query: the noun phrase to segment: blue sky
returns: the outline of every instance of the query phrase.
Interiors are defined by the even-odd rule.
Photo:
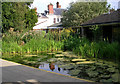
[[[45,9],[46,10],[47,10],[47,6],[50,2],[51,3],[55,6],[53,7],[56,8],[56,2],[59,2],[62,8],[67,8],[71,2],[78,1],[76,0],[34,0],[32,7],[37,7],[37,12],[39,13],[43,13]],[[111,7],[117,9],[118,7],[118,1],[120,1],[120,0],[107,0],[109,5],[110,3],[111,5]]]

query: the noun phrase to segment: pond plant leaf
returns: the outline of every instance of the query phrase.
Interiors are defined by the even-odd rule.
[[[56,53],[46,53],[49,55],[54,55]]]
[[[72,69],[76,66],[72,64],[66,64],[64,65],[58,65],[58,67],[68,70]]]
[[[77,76],[81,71],[82,70],[70,70],[69,74],[73,76]]]
[[[112,73],[115,72],[115,68],[108,68],[107,70]]]
[[[86,61],[86,59],[72,59],[72,62],[84,61]]]
[[[87,71],[87,73],[89,76],[90,77],[94,77],[98,76],[99,73],[96,71]]]
[[[116,73],[112,75],[112,79],[114,82],[118,82],[119,80],[119,75],[120,74]]]
[[[57,54],[54,56],[59,57],[64,57],[64,55],[62,54]]]
[[[100,75],[100,78],[106,79],[110,78],[110,75],[102,75],[104,74]]]
[[[38,56],[36,55],[23,55],[26,56],[31,57],[34,56]]]
[[[93,64],[95,62],[89,61],[86,61],[82,62],[78,62],[75,64]]]

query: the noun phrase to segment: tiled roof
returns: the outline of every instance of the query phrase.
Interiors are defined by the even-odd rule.
[[[41,18],[49,18],[43,13],[38,13],[38,17]]]
[[[120,9],[116,10],[118,11],[113,11],[112,13],[108,14],[103,14],[97,17],[86,22],[82,24],[82,26],[93,25],[105,24],[116,23],[120,23]]]
[[[62,13],[66,10],[64,9],[58,8],[54,8],[54,15],[62,15]]]

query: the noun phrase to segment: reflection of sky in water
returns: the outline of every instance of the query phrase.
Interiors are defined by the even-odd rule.
[[[58,66],[54,64],[55,65],[55,69],[52,71],[49,66],[49,63],[44,63],[40,65],[39,64],[39,69],[41,69],[53,72],[59,73],[65,75],[69,75],[68,72],[68,70],[63,70],[63,69],[58,67]]]

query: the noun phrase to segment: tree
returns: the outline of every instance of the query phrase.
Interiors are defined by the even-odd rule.
[[[14,3],[10,2],[5,3],[7,2],[3,3],[2,4],[2,32],[6,32],[7,31],[11,28],[14,28],[15,31],[18,30],[20,31],[26,29],[30,29],[34,26],[37,21],[37,16],[34,9],[31,9],[27,6],[31,3],[17,2]]]
[[[62,22],[64,26],[69,26],[67,27],[74,26],[79,26],[86,21],[90,20],[91,19],[104,13],[107,13],[109,10],[110,5],[107,6],[107,2],[74,2],[76,3],[71,3],[70,6],[67,11],[63,13],[63,18]]]
[[[37,16],[35,10],[36,9],[33,9],[29,10],[25,15],[25,19],[26,27],[27,29],[31,29],[34,28],[32,27],[36,25],[34,24],[38,21]]]
[[[2,24],[2,17],[1,16],[2,4],[0,0],[0,34],[1,36],[1,32]]]

